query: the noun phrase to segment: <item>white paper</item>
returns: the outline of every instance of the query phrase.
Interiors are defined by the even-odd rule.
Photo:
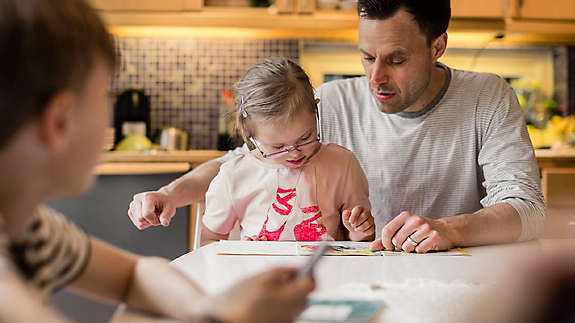
[[[290,241],[282,242],[254,241],[230,240],[220,240],[217,250],[217,254],[228,255],[276,255],[291,256],[298,255],[298,242],[294,242]]]
[[[220,240],[217,250],[217,254],[224,255],[267,255],[286,256],[309,255],[313,254],[314,248],[321,242],[289,241],[254,241],[232,240]],[[370,242],[338,241],[328,241],[332,248],[326,252],[326,256],[463,256],[468,255],[463,249],[454,249],[446,251],[422,254],[391,251],[369,251]]]

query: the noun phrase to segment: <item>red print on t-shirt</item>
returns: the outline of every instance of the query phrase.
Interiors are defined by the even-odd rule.
[[[300,210],[305,214],[310,214],[317,213],[312,218],[303,221],[299,224],[295,226],[294,231],[294,235],[297,241],[317,241],[321,240],[322,235],[326,232],[326,228],[321,224],[314,222],[321,217],[321,212],[317,206],[306,207]]]
[[[278,241],[281,234],[283,232],[287,218],[291,212],[292,212],[293,208],[293,204],[289,204],[289,201],[293,199],[296,195],[295,188],[289,189],[283,189],[278,187],[276,195],[276,201],[272,205],[273,208],[277,215],[283,216],[287,217],[283,221],[283,225],[276,231],[271,232],[267,230],[267,225],[269,218],[269,213],[259,235],[259,239],[266,237],[268,241]]]
[[[273,211],[268,215],[259,235],[259,239],[266,237],[268,241],[278,241],[281,234],[284,231],[287,219],[290,215],[295,216],[292,212],[294,209],[293,200],[296,196],[296,188],[286,189],[278,188],[276,195],[276,200],[272,205]],[[294,228],[294,236],[297,241],[319,241],[326,230],[325,226],[317,223],[316,220],[321,217],[321,212],[318,206],[313,206],[300,209],[304,216],[315,213],[312,217],[297,224]],[[283,223],[281,227],[275,231],[268,231],[267,227],[270,216],[286,217],[280,220]]]

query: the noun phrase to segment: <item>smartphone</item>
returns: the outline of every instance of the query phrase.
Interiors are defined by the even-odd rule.
[[[327,243],[320,243],[314,253],[311,256],[311,257],[307,263],[299,270],[297,274],[297,278],[302,278],[309,275],[313,275],[313,271],[315,266],[330,247],[331,246]]]

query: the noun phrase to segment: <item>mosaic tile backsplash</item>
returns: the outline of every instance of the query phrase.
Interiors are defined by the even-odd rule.
[[[249,67],[269,57],[287,56],[297,61],[299,57],[298,40],[215,40],[179,38],[175,39],[153,38],[126,38],[120,37],[115,39],[121,58],[121,65],[114,79],[112,91],[116,95],[128,88],[143,89],[151,99],[151,120],[152,134],[164,127],[174,126],[189,133],[189,149],[216,149],[219,109],[222,102],[221,92],[232,87]]]

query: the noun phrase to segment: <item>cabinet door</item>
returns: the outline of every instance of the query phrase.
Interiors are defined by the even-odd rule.
[[[473,0],[451,0],[452,14],[454,18],[504,18],[505,8],[505,0],[485,0],[481,1]]]
[[[124,0],[126,10],[151,11],[179,11],[184,9],[184,0]]]
[[[535,19],[548,19],[571,20],[575,20],[575,0],[569,0],[513,0],[512,6],[516,8],[512,13],[513,16],[518,18]]]
[[[116,10],[123,10],[124,8],[124,1],[122,0],[89,0],[89,2],[94,9],[111,11]]]
[[[110,11],[173,11],[196,10],[200,10],[203,6],[203,0],[90,0],[90,2],[95,9]]]

